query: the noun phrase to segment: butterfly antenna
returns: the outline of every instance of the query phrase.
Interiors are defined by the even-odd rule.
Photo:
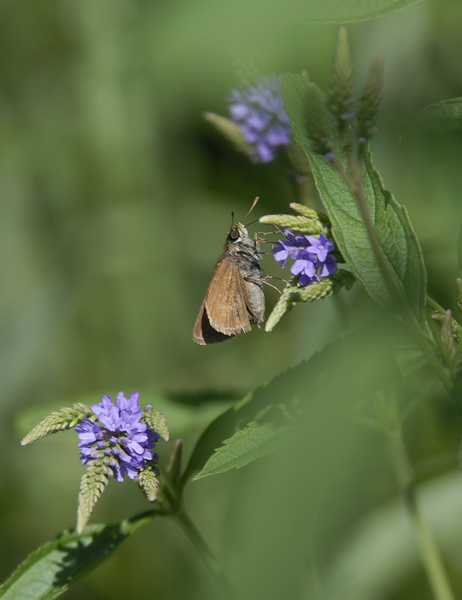
[[[243,220],[249,215],[259,200],[259,197],[256,197],[254,200],[252,205],[250,209],[244,217]]]

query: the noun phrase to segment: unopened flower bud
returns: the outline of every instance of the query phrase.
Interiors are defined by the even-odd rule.
[[[328,161],[332,152],[331,152],[334,145],[326,112],[320,91],[314,84],[310,83],[307,88],[306,97],[306,108],[305,113],[306,119],[307,135],[314,142],[313,147],[314,151],[324,156],[329,155]]]
[[[375,124],[377,120],[382,93],[383,77],[383,55],[377,54],[374,58],[363,93],[361,97],[359,107],[357,113],[357,122],[356,127],[359,145],[363,145],[375,134],[379,131]]]
[[[351,109],[354,100],[353,77],[353,65],[349,46],[347,30],[342,26],[339,30],[333,65],[329,81],[328,89],[326,95],[326,106],[334,117],[336,123],[342,130],[346,124],[354,118],[354,114]]]

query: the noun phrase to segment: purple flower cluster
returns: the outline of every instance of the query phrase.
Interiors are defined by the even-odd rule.
[[[138,470],[145,466],[145,461],[157,460],[157,455],[152,452],[159,435],[149,430],[146,424],[140,421],[143,415],[138,399],[140,394],[134,391],[127,400],[122,392],[118,392],[115,405],[110,396],[104,395],[101,402],[93,405],[91,409],[97,416],[102,426],[86,418],[75,428],[79,435],[80,441],[79,445],[82,463],[86,464],[93,460],[102,460],[112,467],[115,479],[123,482],[125,473],[132,479],[136,477]]]
[[[273,76],[267,77],[261,76],[256,81],[254,85],[242,90],[233,89],[228,99],[231,120],[240,126],[246,141],[254,147],[255,153],[250,157],[255,162],[266,163],[270,162],[275,158],[278,146],[292,144],[292,132],[289,118],[284,110],[281,92],[283,81],[282,76]]]
[[[302,236],[296,236],[292,231],[285,229],[284,233],[288,239],[278,241],[272,252],[276,261],[280,261],[283,269],[289,257],[295,260],[291,267],[291,272],[294,276],[298,276],[300,285],[304,287],[327,276],[332,273],[336,273],[337,269],[337,263],[334,257],[328,254],[335,249],[334,243],[327,238],[322,232],[318,238],[310,235]]]

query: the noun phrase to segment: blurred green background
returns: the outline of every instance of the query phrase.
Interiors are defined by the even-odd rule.
[[[269,165],[252,165],[203,120],[202,111],[226,114],[225,96],[239,83],[235,64],[253,63],[266,73],[307,70],[312,80],[326,87],[338,27],[308,24],[302,5],[281,18],[279,2],[109,0],[2,0],[0,7],[0,176],[1,362],[0,581],[35,548],[75,523],[76,499],[83,469],[78,458],[75,433],[68,432],[22,449],[15,418],[20,411],[37,405],[37,420],[46,415],[50,403],[57,406],[79,400],[98,402],[102,394],[137,391],[160,395],[174,436],[183,436],[187,455],[202,428],[236,398],[313,354],[351,328],[380,314],[357,285],[350,293],[311,305],[299,305],[270,335],[258,328],[227,343],[203,348],[192,343],[192,328],[215,262],[222,249],[232,210],[242,219],[255,196],[261,196],[254,216],[287,211],[288,203],[297,200],[281,159]],[[298,439],[296,461],[288,451],[272,455],[243,469],[193,483],[186,495],[191,514],[233,580],[241,581],[246,597],[313,597],[313,581],[352,580],[342,598],[432,598],[405,520],[395,503],[397,491],[381,436],[353,423],[337,430],[330,422],[348,397],[334,405],[315,404],[310,437]],[[461,223],[462,133],[416,133],[399,140],[399,123],[409,114],[433,102],[462,95],[462,6],[450,0],[419,3],[385,17],[348,26],[360,85],[375,51],[385,54],[385,89],[379,136],[373,142],[375,162],[387,186],[407,208],[425,254],[431,295],[445,307],[451,307],[457,273],[457,240]],[[111,559],[69,591],[68,598],[215,598],[219,592],[186,538],[173,522],[156,521],[129,539]],[[438,529],[451,580],[462,595],[461,533],[462,529],[462,476],[457,475],[455,450],[462,419],[442,392],[418,406],[405,431],[413,463],[432,463],[422,476],[431,523]],[[111,482],[95,511],[92,522],[117,521],[147,508],[135,484]],[[308,528],[308,513],[317,523],[323,551],[313,559],[300,534]],[[312,488],[326,490],[324,511],[304,513]],[[198,405],[194,394],[205,391],[212,403]],[[351,356],[352,369],[380,369],[380,365],[357,365]],[[265,271],[280,274],[272,261],[264,258]],[[394,525],[399,544],[386,547]],[[267,290],[268,312],[277,296]],[[286,580],[290,575],[294,588],[287,591]],[[291,517],[281,517],[290,505]]]

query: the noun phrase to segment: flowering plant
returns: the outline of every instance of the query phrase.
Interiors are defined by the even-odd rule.
[[[330,320],[321,335],[313,318],[298,339],[311,351],[307,359],[275,376],[224,410],[220,393],[190,394],[178,409],[194,438],[184,464],[180,437],[165,455],[170,433],[164,413],[153,409],[154,402],[141,407],[139,393],[104,395],[100,402],[79,402],[49,414],[23,440],[23,446],[59,431],[75,429],[79,440],[74,449],[75,464],[85,470],[80,483],[76,529],[65,531],[30,555],[0,590],[0,597],[55,598],[105,558],[140,526],[163,516],[178,522],[228,598],[280,596],[280,590],[292,597],[338,599],[386,597],[389,591],[364,584],[364,573],[377,569],[379,586],[394,572],[402,551],[414,569],[418,557],[403,547],[418,548],[436,600],[453,600],[450,584],[420,501],[423,497],[435,511],[442,504],[447,519],[446,480],[430,490],[416,479],[406,448],[403,423],[423,399],[433,403],[434,397],[450,398],[459,410],[462,405],[462,279],[457,279],[454,310],[446,310],[428,295],[427,275],[420,244],[406,210],[387,190],[373,162],[369,141],[376,133],[382,86],[382,58],[375,57],[362,94],[355,100],[352,62],[345,28],[340,31],[331,75],[325,94],[304,75],[258,76],[228,95],[229,118],[208,113],[206,117],[253,163],[264,163],[265,170],[276,157],[298,202],[290,202],[291,213],[264,215],[258,221],[273,228],[270,254],[288,278],[265,325],[266,332],[272,331],[297,303],[328,299],[321,308],[336,305],[347,327],[342,338],[337,332],[321,350],[318,342],[331,326]],[[237,597],[221,565],[188,514],[185,489],[193,481],[243,467],[273,452],[244,483],[237,473],[228,505],[204,495],[204,515],[218,506],[229,512],[248,495],[249,520],[259,535],[242,535],[238,526],[233,532],[239,548],[222,558],[250,571],[247,579],[234,576]],[[225,320],[231,316],[247,329],[246,321],[258,301],[264,314],[259,244],[234,225],[226,245],[235,253],[220,258],[220,290],[215,305]],[[88,525],[96,504],[111,480],[136,482],[150,504],[148,510],[112,525]],[[351,504],[355,528],[359,503],[377,505],[376,489],[384,486],[387,500],[395,486],[405,500],[398,509],[385,505],[377,518],[368,514],[348,540],[344,520]],[[362,424],[381,434],[393,467],[381,469],[376,439],[372,460],[364,449],[371,435]],[[345,303],[357,303],[360,327],[353,331],[346,317]],[[284,346],[269,349],[279,360],[296,346],[291,330]],[[218,412],[196,421],[197,416],[213,395],[218,402]],[[450,119],[457,100],[427,110]],[[460,474],[451,474],[454,503],[460,506]],[[165,413],[174,432],[174,402],[165,394]],[[259,353],[253,353],[249,364],[258,377]],[[327,552],[336,525],[343,536],[332,543],[332,556]],[[254,576],[256,548],[263,558]],[[334,520],[329,512],[335,503],[342,506]],[[357,490],[375,492],[358,502]],[[240,373],[230,361],[233,380],[240,381]],[[453,452],[456,442],[450,436],[444,441]],[[460,538],[456,526],[442,528]],[[207,295],[200,313],[200,325],[207,308]],[[315,575],[322,566],[323,588]],[[395,481],[386,483],[389,470],[394,473]],[[382,534],[391,550],[387,559]],[[411,527],[403,527],[406,509]],[[356,470],[368,479],[354,479]],[[357,563],[359,577],[351,577]],[[459,266],[462,270],[462,235]]]
[[[118,392],[115,405],[109,395],[104,395],[101,402],[89,407],[82,403],[74,404],[73,408],[63,408],[47,417],[40,423],[23,439],[22,444],[26,445],[53,433],[73,427],[78,434],[81,463],[88,468],[82,479],[78,505],[77,524],[77,531],[82,533],[85,528],[96,503],[112,477],[123,483],[125,474],[137,481],[149,501],[153,502],[156,498],[160,483],[158,477],[160,473],[156,466],[158,455],[152,451],[160,439],[168,442],[169,436],[167,422],[160,411],[153,411],[151,405],[147,405],[144,411],[140,408],[139,392],[133,392],[127,400],[123,392]]]

